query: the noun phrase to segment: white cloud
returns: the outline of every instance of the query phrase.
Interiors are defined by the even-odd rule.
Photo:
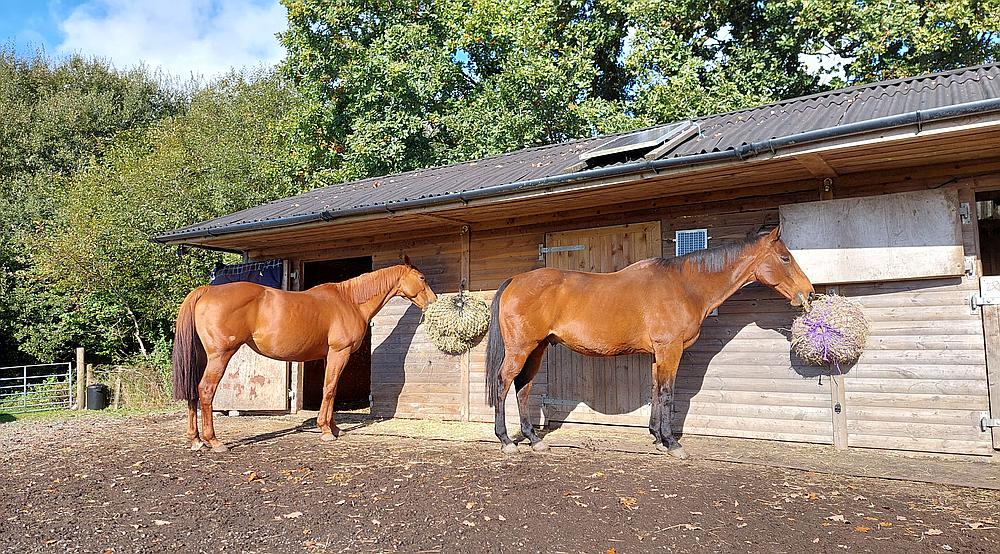
[[[143,64],[182,77],[194,76],[212,77],[227,72],[230,68],[253,67],[276,64],[283,56],[284,51],[274,34],[287,28],[286,10],[275,0],[86,0],[58,24],[66,39],[56,48],[61,53],[79,53],[107,58],[117,67],[122,68]]]

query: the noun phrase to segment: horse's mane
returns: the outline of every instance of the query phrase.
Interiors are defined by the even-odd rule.
[[[670,267],[681,269],[687,262],[703,272],[718,272],[740,259],[751,245],[756,245],[763,237],[751,237],[705,249],[694,251],[678,257],[670,258],[655,258],[651,260],[652,264],[662,267]]]
[[[383,294],[389,289],[396,285],[408,267],[403,265],[397,265],[373,271],[341,282],[336,284],[340,289],[348,293],[349,297],[357,304],[364,304],[377,295]]]

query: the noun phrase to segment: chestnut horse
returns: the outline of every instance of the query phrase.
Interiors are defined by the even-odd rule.
[[[653,353],[650,429],[658,449],[683,459],[687,456],[670,429],[674,383],[682,351],[697,341],[704,318],[742,287],[756,281],[775,289],[795,306],[804,305],[815,290],[779,237],[777,227],[767,235],[670,259],[657,258],[640,261],[614,273],[591,273],[544,268],[519,274],[501,284],[493,300],[487,346],[486,401],[495,408],[495,430],[505,454],[518,451],[506,432],[504,402],[511,384],[515,384],[522,432],[536,451],[548,448],[535,433],[527,416],[528,396],[547,344],[559,343],[582,355],[601,356],[642,353]]]
[[[212,404],[216,390],[230,359],[244,343],[258,353],[276,360],[301,362],[326,358],[326,367],[322,401],[317,420],[322,440],[332,440],[341,434],[333,419],[333,406],[338,379],[351,354],[361,345],[371,319],[393,297],[402,296],[423,309],[437,298],[420,272],[412,266],[406,256],[403,264],[382,269],[339,283],[322,284],[300,292],[279,290],[247,282],[237,282],[214,286],[203,286],[189,293],[178,314],[173,355],[173,385],[175,399],[188,401],[188,436],[192,450],[199,450],[205,442],[217,453],[228,449],[216,438],[213,421]],[[202,413],[202,433],[199,438],[196,412],[199,402]]]

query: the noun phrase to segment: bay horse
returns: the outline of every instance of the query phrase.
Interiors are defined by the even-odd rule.
[[[437,299],[421,273],[404,257],[404,264],[378,270],[338,283],[321,284],[304,291],[285,291],[247,282],[202,286],[189,293],[182,304],[177,318],[173,356],[173,386],[175,399],[188,401],[188,436],[192,450],[199,450],[206,442],[216,453],[229,450],[215,435],[212,408],[215,392],[231,358],[242,345],[246,344],[259,354],[276,360],[302,362],[325,358],[326,362],[323,396],[316,423],[325,441],[334,439],[341,434],[333,419],[333,405],[339,377],[351,354],[360,347],[372,318],[393,297],[402,296],[422,309]],[[202,434],[198,434],[197,411],[199,404],[202,412]]]
[[[515,384],[522,433],[536,452],[548,448],[535,433],[527,415],[529,393],[547,345],[554,343],[562,344],[576,352],[590,356],[653,353],[650,429],[657,449],[682,459],[688,457],[672,433],[671,416],[675,378],[682,352],[699,338],[702,322],[717,307],[744,286],[757,281],[774,289],[794,306],[804,306],[815,290],[774,229],[765,235],[671,259],[655,258],[640,261],[614,273],[594,273],[544,268],[522,273],[502,283],[493,299],[487,344],[486,401],[495,408],[495,431],[505,453],[517,453],[517,447],[507,435],[503,405],[511,384]]]

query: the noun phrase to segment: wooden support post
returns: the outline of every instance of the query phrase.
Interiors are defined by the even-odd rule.
[[[460,363],[461,387],[460,421],[469,421],[470,415],[470,383],[471,361],[471,350],[461,354]],[[470,282],[471,236],[471,228],[467,225],[463,225],[461,229],[461,243],[462,247],[461,268],[461,278],[460,291],[468,291]]]
[[[117,410],[119,406],[121,394],[122,379],[121,374],[120,368],[116,373],[115,383],[113,396],[112,409]]]
[[[847,410],[845,385],[843,373],[838,372],[830,374],[832,425],[834,447],[838,450],[846,450],[848,446]],[[820,200],[830,200],[834,198],[832,177],[826,177],[823,181],[820,191]],[[829,286],[825,288],[827,294],[837,294],[839,289],[835,286]]]
[[[77,398],[76,407],[81,410],[85,408],[85,383],[85,351],[83,347],[78,347],[76,350],[76,369],[77,385],[76,390]]]
[[[89,386],[96,383],[94,372],[93,364],[86,364],[86,385]]]

